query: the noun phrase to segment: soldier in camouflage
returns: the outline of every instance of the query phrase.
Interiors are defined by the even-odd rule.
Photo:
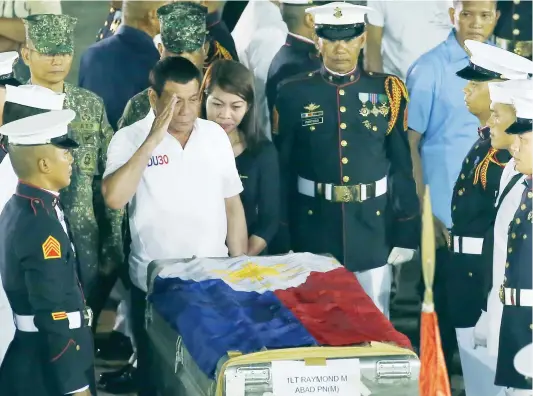
[[[207,7],[191,2],[177,2],[164,5],[158,9],[158,15],[161,27],[161,43],[158,47],[162,59],[169,56],[181,56],[187,58],[199,68],[206,70],[212,62],[218,59],[231,59],[229,52],[223,49],[219,43],[210,38],[206,25],[207,15]],[[150,105],[148,97],[148,88],[138,94],[128,101],[123,114],[117,125],[119,129],[130,125],[144,118],[150,110]],[[209,57],[210,48],[217,48],[213,56]]]
[[[71,184],[61,192],[62,202],[72,230],[76,251],[82,267],[81,280],[89,304],[97,298],[99,279],[111,272],[115,272],[123,260],[122,236],[121,231],[123,211],[108,209],[104,204],[101,192],[101,177],[105,168],[107,148],[114,132],[108,123],[102,100],[92,92],[74,86],[64,81],[70,70],[74,49],[74,29],[77,19],[66,15],[41,14],[28,16],[24,21],[26,32],[26,45],[22,50],[23,61],[30,67],[31,79],[29,83],[46,87],[54,91],[65,93],[64,109],[73,109],[76,113],[68,134],[81,145],[73,151],[73,160]],[[96,317],[103,307],[94,306]]]

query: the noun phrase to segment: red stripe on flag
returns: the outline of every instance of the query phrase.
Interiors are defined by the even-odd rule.
[[[354,274],[342,267],[325,273],[313,272],[302,285],[285,290],[278,290],[274,292],[280,300],[300,321],[309,332],[321,345],[340,346],[357,344],[374,341],[393,343],[401,347],[412,349],[411,343],[407,337],[394,329],[391,323],[378,309],[362,288]]]

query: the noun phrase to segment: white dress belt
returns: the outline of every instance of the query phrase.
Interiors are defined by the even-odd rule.
[[[533,290],[527,289],[503,288],[504,305],[516,306],[518,304],[517,297],[517,290],[520,296],[519,306],[524,307],[533,307]]]
[[[364,184],[360,184],[361,188],[360,196],[361,202],[373,197],[367,197],[367,185],[375,183],[375,192],[374,197],[381,196],[387,192],[387,175],[381,179],[375,182],[368,183]],[[311,197],[315,197],[316,193],[316,189],[315,187],[317,183],[299,176],[298,177],[298,193]],[[328,183],[322,183],[324,190],[324,199],[331,201],[333,198],[332,190],[335,185]]]
[[[39,332],[38,328],[35,326],[34,321],[35,315],[20,315],[14,314],[14,322],[17,329],[24,332]],[[74,312],[67,312],[67,318],[69,322],[69,329],[75,329],[79,328],[83,326],[82,318],[82,314],[79,310]]]
[[[453,235],[453,251],[456,253],[478,255],[482,254],[482,251],[484,238],[478,238],[457,236]]]

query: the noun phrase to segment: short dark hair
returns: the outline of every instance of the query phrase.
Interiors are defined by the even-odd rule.
[[[182,57],[177,56],[175,57],[168,57],[157,62],[150,74],[150,86],[160,97],[164,89],[165,84],[170,81],[180,84],[186,84],[193,80],[198,81],[199,86],[202,82],[202,72],[191,62],[187,59]]]
[[[247,103],[248,109],[241,122],[239,128],[243,135],[248,150],[253,153],[267,140],[263,130],[258,124],[255,99],[254,76],[251,71],[239,62],[231,60],[217,60],[210,66],[206,72],[201,91],[201,117],[205,119],[207,115],[206,110],[206,104],[207,98],[212,92],[217,87],[223,91],[240,97]]]

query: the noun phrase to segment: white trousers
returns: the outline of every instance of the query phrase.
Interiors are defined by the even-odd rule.
[[[474,327],[469,328],[460,328],[456,329],[456,333],[464,381],[465,391],[467,396],[500,396],[504,388],[494,385],[497,360],[495,356],[489,355],[487,348],[478,346],[474,349]]]
[[[14,336],[15,332],[15,328],[12,310],[6,295],[0,277],[0,365]]]
[[[367,294],[382,313],[389,319],[390,297],[392,281],[392,266],[386,263],[384,266],[369,270],[360,272],[354,272],[359,282]]]
[[[118,280],[116,284],[111,293],[110,297],[115,300],[120,300],[117,310],[113,331],[119,332],[130,338],[133,347],[135,350],[135,342],[132,331],[131,326],[130,314],[129,313],[131,308],[130,299],[130,292],[126,290],[122,282],[123,281]]]

